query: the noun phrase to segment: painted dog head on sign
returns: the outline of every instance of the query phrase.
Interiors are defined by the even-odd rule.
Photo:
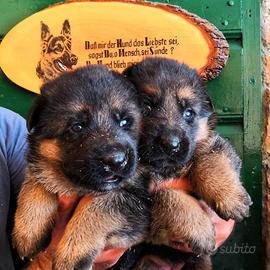
[[[71,69],[73,65],[77,64],[78,57],[71,52],[71,30],[70,25],[68,20],[65,20],[63,24],[62,29],[60,35],[56,36],[52,35],[49,28],[46,24],[41,21],[41,58],[37,66],[36,71],[38,77],[44,82],[54,79],[58,75],[62,72]]]

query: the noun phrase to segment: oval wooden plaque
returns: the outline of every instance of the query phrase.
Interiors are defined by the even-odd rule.
[[[63,71],[90,64],[107,64],[110,68],[121,71],[129,65],[146,57],[164,57],[176,59],[185,63],[199,71],[203,79],[207,80],[215,78],[223,68],[226,63],[229,51],[227,43],[222,33],[214,26],[207,21],[178,7],[174,6],[144,2],[118,1],[71,1],[62,4],[58,4],[34,14],[16,25],[4,38],[0,47],[0,66],[9,79],[26,89],[38,93],[42,83],[53,78]]]

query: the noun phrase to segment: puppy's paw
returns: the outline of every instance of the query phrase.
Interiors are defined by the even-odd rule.
[[[189,195],[181,191],[174,191],[164,191],[157,194],[155,198],[157,203],[154,200],[153,213],[153,218],[151,226],[150,238],[150,242],[154,244],[164,244],[172,247],[181,249],[186,244],[197,254],[210,254],[214,251],[215,245],[215,232],[213,224],[208,215],[202,208],[199,202]]]
[[[207,255],[212,254],[215,248],[215,231],[214,226],[209,217],[207,216],[203,218],[202,217],[200,221],[199,218],[196,220],[196,224],[194,224],[192,229],[191,229],[187,238],[188,244],[188,246],[192,249],[193,253],[198,254],[203,254]]]
[[[67,269],[73,270],[74,268],[75,267],[68,264],[57,261],[53,261],[52,268],[52,270],[69,270]]]
[[[72,269],[81,270],[87,269],[88,270],[92,270],[93,264],[93,257],[91,256],[80,257],[79,254],[75,255],[76,249],[73,254],[68,255],[68,253],[65,254],[65,255],[58,250],[55,255],[52,262],[52,270],[74,270]]]
[[[229,193],[231,194],[226,194],[222,199],[217,202],[215,206],[215,210],[220,217],[226,220],[232,219],[238,222],[243,220],[242,219],[249,216],[249,210],[252,203],[251,199],[249,195],[243,187],[240,187],[239,190]]]
[[[31,234],[31,232],[26,232],[28,231],[22,232],[17,232],[14,229],[13,234],[13,246],[16,248],[17,252],[21,259],[28,258],[33,258],[41,249],[47,245],[49,239],[44,237],[43,239],[38,239]]]
[[[156,233],[150,242],[153,244],[164,244],[171,247],[175,249],[191,251],[197,254],[210,254],[214,251],[215,245],[215,233],[214,228],[211,222],[211,224],[205,224],[200,228],[198,227],[202,225],[194,225],[190,226],[191,224],[187,225],[187,227],[178,228],[174,227],[170,227],[167,229],[162,229],[156,232]]]
[[[193,219],[185,218],[184,216],[180,216],[178,221],[175,218],[175,223],[167,224],[168,226],[153,230],[156,232],[151,234],[149,241],[153,244],[159,245],[160,244],[164,244],[171,247],[175,249],[184,250],[188,248],[192,250],[196,254],[210,254],[214,251],[215,247],[215,233],[214,226],[206,213],[200,213],[195,217],[194,215]]]
[[[84,261],[84,259],[80,261],[75,264],[74,264],[68,260],[63,261],[63,260],[54,259],[53,262],[52,266],[52,270],[86,270],[92,270],[92,265],[88,263],[88,261],[86,258]]]
[[[33,247],[28,245],[26,246],[20,245],[16,245],[16,250],[18,254],[21,259],[21,260],[25,260],[25,258],[32,258],[36,252],[34,250],[33,252]]]

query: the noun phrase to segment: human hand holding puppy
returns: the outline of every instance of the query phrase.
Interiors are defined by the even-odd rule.
[[[65,228],[71,217],[77,205],[81,207],[84,205],[89,203],[94,198],[91,196],[84,196],[83,198],[79,198],[75,196],[60,196],[58,199],[58,216],[54,230],[52,232],[51,240],[49,245],[46,250],[41,252],[35,257],[27,268],[29,270],[33,270],[44,269],[48,270],[52,269],[52,262],[55,251],[57,246],[63,235]],[[108,268],[115,264],[122,255],[125,252],[126,248],[116,248],[112,249],[104,250],[96,259],[92,270],[103,270]]]
[[[29,270],[45,269],[48,270],[52,268],[52,256],[55,251],[56,247],[60,240],[63,234],[65,228],[74,211],[75,207],[79,204],[83,205],[86,204],[94,198],[90,196],[84,196],[81,200],[77,197],[73,196],[62,196],[58,198],[58,219],[55,227],[52,233],[52,238],[50,243],[46,250],[38,254],[27,268]],[[216,235],[216,249],[221,246],[231,233],[234,226],[234,220],[225,221],[218,217],[216,213],[211,210],[204,202],[200,202],[202,206],[207,213],[211,219],[215,227]],[[125,251],[125,248],[116,248],[114,249],[105,249],[96,259],[92,270],[103,270],[107,269],[115,264]],[[179,243],[183,239],[170,239],[171,244],[169,246],[176,249],[187,252],[193,252],[190,248],[186,246],[180,246]],[[192,188],[187,179],[183,179],[183,181],[179,182],[175,188],[183,190],[187,192],[191,192]],[[156,260],[153,256],[149,259]],[[169,185],[173,185],[172,183]]]

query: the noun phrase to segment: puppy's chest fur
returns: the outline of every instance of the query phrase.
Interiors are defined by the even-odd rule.
[[[155,171],[153,167],[145,165],[141,165],[141,169],[144,173],[144,180],[148,187],[150,191],[153,190],[159,190],[159,186],[165,183],[165,182],[174,181],[181,181],[183,177],[188,177],[193,164],[193,159],[186,164],[180,167],[176,167],[168,169],[164,168],[163,172],[161,173],[159,168],[159,172]]]
[[[121,224],[116,231],[112,231],[108,234],[107,239],[107,245],[112,247],[117,246],[128,246],[128,244],[124,242],[120,242],[126,240],[130,242],[130,237],[136,239],[139,235],[141,242],[145,238],[148,225],[148,221],[150,216],[150,210],[149,212],[151,202],[148,195],[143,187],[136,185],[129,185],[124,188],[117,190],[95,198],[92,203],[96,206],[96,208],[110,216],[114,222]],[[110,224],[106,224],[106,226],[110,226]]]

